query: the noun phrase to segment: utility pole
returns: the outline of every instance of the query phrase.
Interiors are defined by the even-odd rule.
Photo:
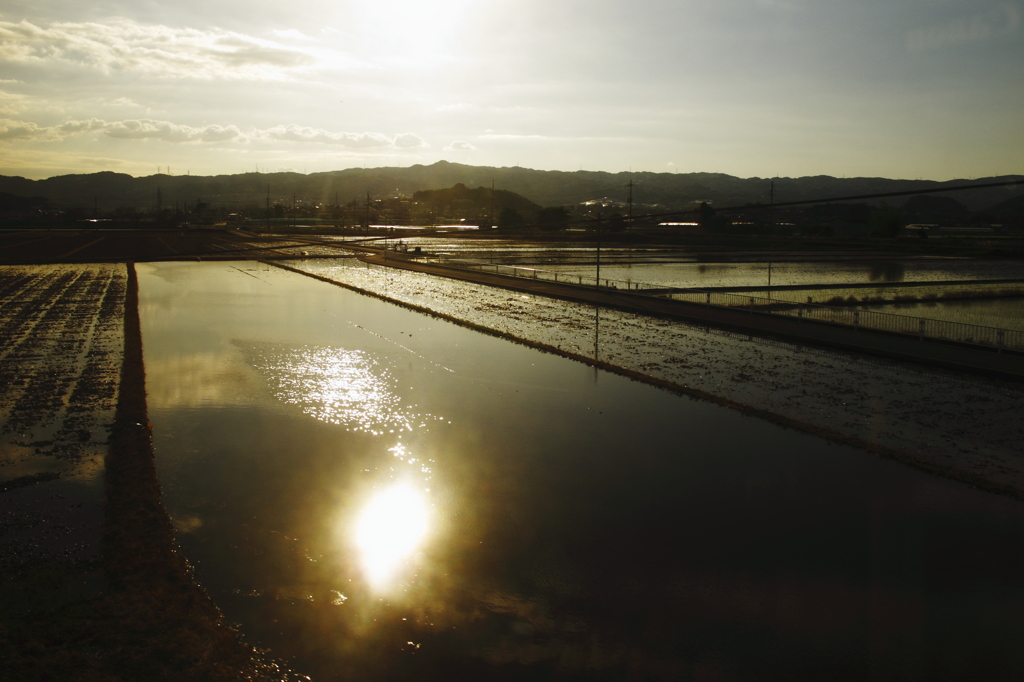
[[[770,212],[769,217],[770,227],[774,232],[774,218],[773,214],[774,194],[774,180],[772,180],[770,187]]]
[[[370,219],[370,194],[371,193],[367,192],[366,199],[366,210],[365,229],[365,233],[368,237],[369,233]]]
[[[494,181],[492,178],[492,184],[490,196],[489,221],[489,227],[492,228],[494,227],[493,215],[494,201]]]
[[[270,203],[269,205],[270,197],[270,186],[268,182],[267,186],[266,203],[266,210],[265,217],[267,230],[269,233],[270,227]]]
[[[633,197],[632,193],[633,185],[631,177],[628,187],[629,187],[628,204],[628,211],[629,217],[627,230],[631,230],[633,226],[632,224],[633,216]]]

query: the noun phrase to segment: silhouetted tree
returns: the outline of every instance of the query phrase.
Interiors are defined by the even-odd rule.
[[[557,231],[565,228],[568,222],[570,217],[567,211],[562,206],[556,207],[546,207],[541,209],[537,215],[537,222],[541,230],[550,231]]]
[[[898,209],[888,205],[883,202],[880,208],[876,210],[873,216],[873,236],[891,238],[897,236],[906,223],[902,212]]]
[[[726,231],[731,225],[730,221],[725,217],[717,215],[712,207],[703,201],[698,208],[698,220],[699,224],[709,231],[720,232]]]
[[[525,222],[523,217],[516,208],[506,207],[500,213],[498,219],[498,226],[502,228],[512,228],[522,226]]]
[[[705,202],[701,202],[698,209],[698,222],[705,227],[709,227],[714,217],[714,209]]]

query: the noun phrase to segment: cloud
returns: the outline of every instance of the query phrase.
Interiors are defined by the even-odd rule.
[[[172,78],[285,79],[295,70],[317,65],[318,59],[308,52],[271,41],[217,29],[205,30],[139,24],[123,18],[103,23],[54,23],[47,26],[38,26],[25,20],[17,23],[0,20],[0,61],[51,68],[59,64],[94,69],[106,74],[131,72]]]
[[[403,133],[390,137],[382,133],[370,132],[359,133],[335,132],[295,125],[283,125],[265,129],[251,129],[244,131],[234,125],[210,125],[197,127],[149,119],[137,119],[108,122],[101,119],[92,118],[87,120],[72,120],[59,125],[43,127],[34,123],[9,119],[0,119],[0,141],[28,140],[45,141],[58,141],[70,136],[92,132],[100,132],[114,139],[139,140],[154,139],[172,143],[205,143],[265,141],[280,141],[337,145],[353,149],[395,148],[402,149],[422,148],[429,146],[421,137],[412,133]]]
[[[423,139],[412,133],[401,133],[392,138],[381,133],[369,132],[358,133],[344,132],[331,132],[321,129],[294,125],[280,126],[256,132],[254,136],[261,139],[337,145],[354,149],[377,148],[415,148],[428,146]]]
[[[560,136],[533,134],[508,134],[486,133],[479,136],[480,139],[499,141],[534,141],[557,142],[634,142],[643,138],[620,136],[588,136],[582,135],[568,136],[564,135]]]
[[[391,147],[393,143],[392,139],[380,133],[365,133],[331,132],[321,129],[293,125],[279,126],[261,131],[257,135],[260,139],[340,145],[351,148]]]
[[[235,126],[227,126],[211,125],[203,127],[196,127],[146,119],[109,122],[96,118],[85,120],[72,120],[59,125],[42,127],[34,123],[0,118],[0,140],[23,140],[56,141],[75,135],[91,132],[101,132],[112,138],[127,139],[157,139],[169,142],[221,142],[234,140],[245,141],[245,135]]]
[[[235,126],[210,125],[198,128],[161,121],[143,119],[106,123],[102,130],[110,137],[124,139],[157,139],[169,142],[222,142],[234,140],[244,140],[245,135]]]
[[[965,17],[943,24],[939,24],[910,30],[907,35],[907,49],[911,52],[919,52],[969,44],[981,43],[1016,34],[1021,25],[1022,19],[1021,9],[1014,4],[1006,3],[983,13],[970,17]]]
[[[34,123],[30,122],[15,121],[8,119],[0,119],[0,140],[37,139],[47,139],[49,129],[41,128]],[[48,139],[60,139],[60,136],[53,136]]]
[[[274,35],[282,38],[299,40],[304,41],[312,41],[313,38],[298,30],[293,28],[294,29],[278,30],[273,30]]]
[[[490,133],[479,136],[481,139],[498,140],[540,140],[555,139],[548,136],[533,134],[505,134]]]
[[[93,131],[102,130],[113,124],[109,124],[99,119],[79,120],[70,121],[60,125],[40,130],[52,132],[60,139],[66,136]]]
[[[26,109],[29,98],[21,94],[0,90],[0,115],[14,115],[20,113]]]
[[[424,148],[429,146],[422,138],[412,133],[403,133],[396,135],[394,141],[394,146],[397,148],[409,149],[414,148]]]
[[[476,149],[476,147],[469,143],[464,141],[454,141],[449,145],[442,150],[447,151],[472,151]]]

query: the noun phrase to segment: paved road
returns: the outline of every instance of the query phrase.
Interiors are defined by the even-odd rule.
[[[754,335],[782,338],[791,341],[825,346],[986,375],[1016,381],[1024,381],[1024,356],[1013,353],[1001,353],[931,340],[921,341],[915,338],[867,329],[854,330],[846,327],[813,321],[800,321],[768,314],[738,311],[611,290],[540,280],[531,280],[490,273],[464,270],[408,260],[399,254],[376,252],[363,257],[373,263],[540,295],[642,313],[670,317]]]

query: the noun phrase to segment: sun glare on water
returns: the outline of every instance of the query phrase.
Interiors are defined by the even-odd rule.
[[[359,518],[355,539],[367,580],[374,589],[381,589],[390,585],[422,543],[429,529],[429,507],[423,494],[407,485],[401,484],[377,494],[365,508]]]

